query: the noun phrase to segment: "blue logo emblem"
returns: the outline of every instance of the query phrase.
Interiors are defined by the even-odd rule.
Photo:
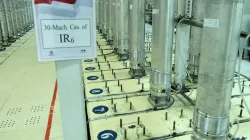
[[[91,59],[88,59],[84,60],[84,62],[93,62],[93,60]]]
[[[103,114],[107,112],[108,112],[109,108],[105,106],[97,106],[95,107],[94,107],[92,111],[94,112],[92,113],[99,114]]]
[[[235,73],[234,77],[238,77],[237,73],[236,75]]]
[[[97,80],[99,78],[96,76],[90,76],[86,78],[89,80]]]
[[[115,131],[109,130],[105,130],[101,132],[100,132],[97,137],[98,139],[99,140],[116,140],[117,136],[117,133]]]
[[[103,93],[103,90],[98,88],[90,90],[90,93],[93,94],[99,94]]]
[[[95,67],[89,67],[85,68],[85,70],[92,71],[96,69]]]

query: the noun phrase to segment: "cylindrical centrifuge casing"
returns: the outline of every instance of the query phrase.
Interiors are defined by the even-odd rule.
[[[9,0],[10,7],[11,11],[10,9],[11,14],[10,17],[11,15],[11,20],[13,31],[13,35],[16,39],[17,33],[17,27],[16,23],[15,10],[16,10],[15,7],[15,0]]]
[[[120,2],[120,7],[121,8],[117,7],[118,9],[118,49],[119,59],[122,60],[126,60],[128,59],[129,39],[129,29],[128,13],[129,9],[128,0],[117,0],[120,1],[116,4],[118,5]]]
[[[175,0],[154,0],[153,2],[154,6],[153,13],[153,23],[152,30],[153,34],[152,35],[152,49],[151,60],[152,66],[151,64],[150,86],[150,93],[153,95],[150,97],[151,103],[155,106],[166,106],[170,105],[172,101],[170,98],[171,89],[172,59],[173,42],[174,32],[174,14]]]
[[[229,114],[231,99],[231,94],[233,85],[235,69],[241,29],[241,20],[243,8],[243,0],[205,0],[204,19],[204,24],[202,36],[201,51],[200,65],[197,95],[196,98],[196,104],[193,121],[194,123],[193,140],[223,140],[227,139],[229,132]]]
[[[7,26],[8,32],[8,36],[13,36],[13,30],[11,18],[11,14],[10,10],[11,10],[9,6],[11,6],[9,4],[9,0],[3,0],[4,6],[4,11],[6,19]]]
[[[102,27],[103,25],[102,29],[102,33],[105,38],[107,34],[107,4],[108,6],[107,0],[101,0],[103,1],[102,6],[103,10],[102,14],[103,18],[102,16],[103,20]]]
[[[129,0],[129,29],[130,43],[129,47],[130,59],[130,75],[133,76],[141,76],[145,75],[145,0]]]
[[[113,41],[113,48],[116,53],[118,48],[117,35],[117,27],[116,29],[117,15],[116,17],[117,14],[116,9],[117,11],[116,0],[112,0],[112,9],[111,14],[112,20],[111,25],[112,23],[111,27],[112,25],[111,29],[112,27]]]
[[[190,42],[189,55],[188,73],[189,73],[191,77],[193,82],[196,83],[198,82],[199,67],[200,59],[200,55],[202,35],[202,28],[191,26]],[[205,0],[193,0],[193,7],[192,16],[196,21],[200,21],[201,23],[204,19],[204,8]]]
[[[4,43],[8,42],[8,30],[7,23],[5,15],[4,2],[2,1],[0,1],[0,24],[1,22],[0,26],[1,24],[2,36],[3,42],[6,42]]]
[[[112,0],[108,0],[108,4],[107,15],[107,40],[109,44],[112,44],[113,38],[113,32],[112,29],[113,31],[112,27],[113,23],[111,22],[113,22],[112,17],[112,4],[113,4]]]

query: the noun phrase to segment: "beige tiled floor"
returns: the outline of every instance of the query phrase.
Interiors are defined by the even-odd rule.
[[[20,47],[16,48],[12,53],[0,66],[0,140],[43,140],[45,135],[45,134],[51,101],[53,94],[54,86],[56,78],[55,73],[55,67],[53,62],[49,62],[41,63],[37,62],[35,36],[32,31],[31,37],[26,39],[17,41],[19,44],[21,41]],[[53,125],[51,136],[51,139],[57,138],[61,135],[60,119],[55,119],[54,123],[59,125]],[[57,117],[58,112],[56,109],[54,117]]]

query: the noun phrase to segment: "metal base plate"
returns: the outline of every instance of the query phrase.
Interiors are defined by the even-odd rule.
[[[129,59],[129,55],[127,54],[118,54],[118,57],[120,61],[125,61]]]
[[[12,36],[9,36],[8,38],[8,42],[13,43],[17,40]]]
[[[6,41],[2,43],[2,46],[7,47],[9,47],[11,44],[8,42]]]
[[[146,74],[145,69],[130,69],[129,74],[134,78],[139,78],[145,76],[146,76]]]
[[[171,96],[161,97],[150,96],[148,99],[151,104],[155,107],[169,107],[173,105],[174,101],[174,100]]]

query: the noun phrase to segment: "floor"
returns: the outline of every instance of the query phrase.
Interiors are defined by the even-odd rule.
[[[31,31],[22,38],[23,42],[18,44],[18,47],[12,47],[7,48],[7,51],[1,52],[0,51],[0,55],[8,51],[10,56],[5,55],[5,60],[3,56],[1,60],[4,60],[0,66],[0,112],[0,140],[44,140],[47,129],[48,123],[48,117],[50,112],[50,108],[53,95],[56,78],[55,73],[55,66],[54,62],[45,62],[41,63],[37,62],[36,47],[34,31]],[[61,138],[62,134],[60,118],[60,112],[58,102],[55,102],[54,118],[50,134],[50,139],[55,140]],[[16,50],[12,52],[13,48]]]
[[[28,33],[16,43],[9,47],[7,51],[3,52],[0,52],[0,116],[0,140],[63,140],[63,136],[60,115],[60,109],[56,94],[56,81],[55,66],[54,62],[42,62],[44,63],[37,62],[36,48],[34,31],[33,30]],[[91,130],[95,128],[99,128],[100,123],[104,126],[108,124],[112,121],[119,122],[119,118],[115,118],[104,122],[94,121],[90,124],[92,128]],[[128,88],[124,88],[125,90],[130,89],[126,92],[133,92],[141,89],[141,85],[137,86],[137,81],[129,80],[131,81],[121,81],[121,84],[131,83],[136,86]],[[241,72],[245,75],[250,77],[250,63],[246,61],[242,62]],[[120,91],[120,87],[116,88],[117,81],[109,83],[111,91]],[[91,101],[92,94],[87,93],[89,96],[90,101],[87,106],[92,109],[95,105]],[[139,96],[130,101],[135,103],[139,100],[148,100],[145,98]],[[117,77],[123,79],[127,76],[117,70]],[[90,112],[90,118],[98,118],[99,116]],[[111,65],[120,68],[124,68],[124,65],[116,64]],[[112,80],[113,76],[110,71],[106,71],[111,75],[105,77]],[[148,83],[148,79],[141,79],[140,83]],[[100,82],[98,87],[105,87],[105,82]],[[90,82],[87,90],[90,90],[94,87]],[[99,102],[99,104],[110,104],[110,102],[104,101],[103,102]],[[96,132],[94,132],[91,135],[96,138]],[[145,90],[147,91],[149,85],[145,85]],[[125,116],[125,120],[129,118],[129,116]],[[188,139],[189,135],[182,139]],[[176,113],[176,110],[169,110],[171,111]],[[85,80],[86,81],[88,74],[86,74]],[[121,105],[127,106],[127,104],[125,103]],[[110,116],[114,112],[109,112]],[[88,75],[94,76],[93,73]],[[151,105],[145,104],[146,107]],[[122,112],[125,110],[117,110]],[[166,112],[158,112],[164,114]],[[146,116],[151,118],[153,116]],[[98,72],[97,75],[101,75]],[[189,121],[186,118],[185,121]]]

